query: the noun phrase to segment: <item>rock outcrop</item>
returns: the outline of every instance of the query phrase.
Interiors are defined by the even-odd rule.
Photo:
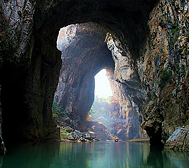
[[[189,53],[189,5],[188,0],[130,0],[120,1],[98,0],[94,1],[82,0],[75,1],[71,0],[52,1],[46,0],[42,1],[18,0],[13,1],[7,0],[1,0],[0,5],[0,74],[1,95],[3,119],[3,138],[7,141],[15,137],[19,140],[26,140],[55,138],[56,127],[53,122],[51,108],[54,95],[58,81],[58,76],[61,66],[61,58],[56,46],[56,42],[59,29],[70,24],[75,23],[94,22],[109,29],[116,45],[120,51],[114,57],[118,60],[115,68],[117,81],[121,86],[127,95],[130,105],[136,108],[135,113],[142,112],[139,120],[144,121],[142,125],[147,132],[151,140],[151,145],[160,145],[165,142],[170,137],[177,127],[188,125],[189,119],[189,83],[188,85],[189,77],[188,69]],[[128,70],[131,71],[130,80],[127,75]],[[75,83],[69,79],[70,84]],[[121,68],[123,64],[125,68]]]
[[[189,151],[189,147],[188,149],[189,143],[189,127],[188,125],[185,127],[180,127],[176,129],[173,133],[168,139],[165,144],[165,148],[168,149],[178,150],[185,151]]]
[[[164,144],[165,142],[178,126],[183,126],[188,125],[189,119],[188,112],[189,108],[188,104],[189,96],[188,84],[189,78],[188,65],[189,47],[188,42],[189,38],[188,34],[189,30],[189,22],[188,18],[189,10],[189,5],[188,1],[168,1],[164,0],[159,2],[150,15],[150,19],[148,23],[150,32],[146,45],[140,52],[140,58],[137,63],[138,73],[140,77],[142,87],[147,93],[146,105],[143,108],[143,115],[145,121],[143,125],[151,138],[151,143],[156,144],[158,139]]]

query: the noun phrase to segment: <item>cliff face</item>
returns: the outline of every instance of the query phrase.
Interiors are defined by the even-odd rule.
[[[126,132],[124,135],[126,140],[127,139],[132,139],[141,137],[140,136],[140,132],[143,130],[140,130],[140,125],[142,121],[143,120],[139,121],[139,117],[141,116],[139,109],[139,107],[140,109],[145,98],[145,94],[143,93],[141,88],[139,79],[137,75],[137,71],[131,67],[131,57],[128,53],[124,52],[124,51],[120,42],[120,41],[114,39],[111,34],[108,33],[106,37],[106,42],[108,47],[112,54],[115,64],[115,69],[113,74],[114,78],[109,78],[113,93],[113,94],[115,98],[119,102],[120,108],[120,118],[125,119],[126,122],[124,127]]]
[[[111,42],[111,37],[107,42],[114,58],[115,64],[115,76],[116,80],[127,95],[126,98],[119,98],[124,102],[128,99],[129,104],[123,102],[123,111],[130,107],[135,108],[136,113],[141,112],[140,120],[144,121],[142,126],[146,129],[153,145],[164,143],[177,127],[188,125],[188,105],[189,96],[188,83],[189,79],[188,70],[188,52],[189,12],[187,0],[162,0],[158,1],[154,0],[127,0],[118,2],[116,1],[101,0],[91,1],[86,0],[70,1],[65,0],[59,1],[50,0],[38,1],[21,0],[13,1],[6,1],[2,0],[0,4],[0,76],[4,138],[9,139],[13,136],[18,137],[18,139],[40,139],[54,137],[55,128],[52,120],[51,107],[55,90],[56,90],[58,74],[61,67],[61,60],[60,53],[56,48],[56,43],[58,32],[60,28],[72,23],[93,22],[97,23],[109,29],[114,42]],[[111,46],[117,46],[119,52],[115,52]],[[13,127],[15,135],[9,135]],[[67,83],[74,84],[70,78]],[[130,115],[129,111],[126,115]]]
[[[189,46],[188,44],[189,38],[188,34],[189,30],[189,5],[188,1],[161,1],[154,9],[150,15],[150,19],[148,23],[150,32],[146,45],[140,53],[140,60],[137,61],[137,65],[142,87],[147,93],[147,100],[145,105],[143,108],[144,119],[145,121],[143,125],[147,131],[150,137],[154,137],[153,143],[156,143],[158,137],[161,136],[163,144],[178,126],[184,126],[189,124],[188,101],[189,97],[188,83],[189,75],[188,71],[189,59]]]
[[[0,82],[2,86],[1,99],[2,97],[3,125],[3,136],[8,141],[12,139],[11,137],[16,137],[15,141],[47,138],[56,137],[56,128],[52,119],[51,108],[53,97],[57,84],[55,79],[57,79],[61,63],[61,59],[55,56],[60,52],[57,51],[56,46],[48,47],[50,45],[50,41],[46,40],[41,41],[45,36],[38,38],[39,34],[34,31],[34,27],[36,7],[36,1],[27,1],[19,0],[17,1],[1,1],[0,4],[1,12],[0,37],[0,56],[1,64],[0,68],[1,73]],[[13,127],[15,131],[12,131]]]
[[[141,48],[139,54],[141,58],[136,60],[136,64],[131,62],[131,55],[128,49],[123,48],[118,39],[107,36],[107,43],[114,56],[115,64],[115,76],[119,82],[126,86],[124,89],[131,101],[134,105],[135,103],[137,111],[142,113],[143,122],[142,126],[147,132],[151,139],[151,144],[157,145],[162,143],[164,144],[178,126],[184,126],[188,125],[188,75],[188,43],[189,39],[188,32],[189,32],[188,25],[188,1],[179,2],[181,1],[160,1],[151,13],[148,23],[150,32],[145,45]]]

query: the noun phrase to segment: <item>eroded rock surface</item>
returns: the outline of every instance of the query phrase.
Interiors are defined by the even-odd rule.
[[[188,1],[165,1],[167,0],[159,2],[150,15],[150,19],[148,23],[150,31],[150,34],[145,47],[140,53],[141,57],[137,63],[139,76],[140,76],[142,88],[146,91],[148,96],[147,99],[146,104],[143,108],[144,119],[145,121],[143,126],[145,127],[153,143],[157,143],[157,138],[161,136],[162,142],[164,143],[177,127],[188,125],[189,120],[188,111],[188,101],[189,97],[188,82],[189,81],[188,62],[189,47],[188,42],[189,22],[188,18],[189,10],[189,5]]]
[[[185,151],[189,151],[189,147],[188,149],[189,143],[189,127],[188,125],[185,127],[180,127],[176,129],[173,133],[168,139],[165,144],[165,148],[168,149],[178,150]]]

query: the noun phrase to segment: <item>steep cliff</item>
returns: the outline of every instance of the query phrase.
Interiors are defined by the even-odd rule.
[[[118,39],[114,38],[110,35],[107,36],[107,41],[109,48],[115,56],[117,61],[115,68],[117,79],[120,83],[123,83],[128,86],[124,88],[130,98],[131,102],[136,104],[138,108],[138,111],[142,113],[143,122],[142,126],[147,132],[151,139],[151,144],[158,145],[164,144],[168,138],[174,131],[177,127],[188,125],[188,52],[188,42],[189,38],[188,34],[189,30],[188,23],[188,1],[179,2],[181,1],[160,1],[151,13],[148,23],[149,27],[149,35],[145,45],[139,51],[140,59],[136,59],[136,62],[133,63],[128,49],[123,47]],[[122,69],[126,69],[125,73]],[[134,77],[134,72],[137,74]],[[132,79],[135,79],[133,84]],[[130,87],[127,83],[131,84]],[[125,66],[127,68],[121,68]],[[185,151],[185,148],[181,149]],[[134,90],[137,92],[132,92]]]
[[[141,89],[139,77],[138,79],[137,69],[132,68],[132,62],[131,55],[129,55],[128,51],[125,51],[122,46],[119,40],[116,40],[112,35],[108,33],[106,37],[106,42],[110,51],[111,51],[115,64],[114,77],[112,80],[110,77],[110,84],[111,82],[114,98],[115,96],[120,105],[120,114],[122,118],[126,120],[126,124],[125,128],[126,132],[125,137],[126,135],[126,139],[131,139],[138,138],[140,137],[140,133],[142,130],[140,129],[140,125],[143,120],[141,118],[139,121],[139,116],[141,116],[140,111],[141,113],[140,108],[141,108],[145,99],[145,92]]]
[[[143,108],[143,115],[145,121],[143,125],[151,138],[152,143],[156,143],[158,138],[164,143],[177,127],[188,125],[189,121],[188,108],[189,91],[188,88],[189,74],[188,70],[189,60],[189,47],[188,43],[189,39],[188,32],[189,34],[189,5],[188,1],[169,1],[163,0],[156,6],[150,15],[150,19],[148,23],[150,31],[149,37],[146,44],[140,54],[140,60],[138,60],[137,65],[142,87],[147,93],[148,97],[145,105]]]

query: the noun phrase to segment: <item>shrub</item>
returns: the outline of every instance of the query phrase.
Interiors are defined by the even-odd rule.
[[[158,83],[161,88],[163,88],[168,82],[172,80],[172,71],[170,70],[163,70],[162,75],[161,73],[160,79]]]

